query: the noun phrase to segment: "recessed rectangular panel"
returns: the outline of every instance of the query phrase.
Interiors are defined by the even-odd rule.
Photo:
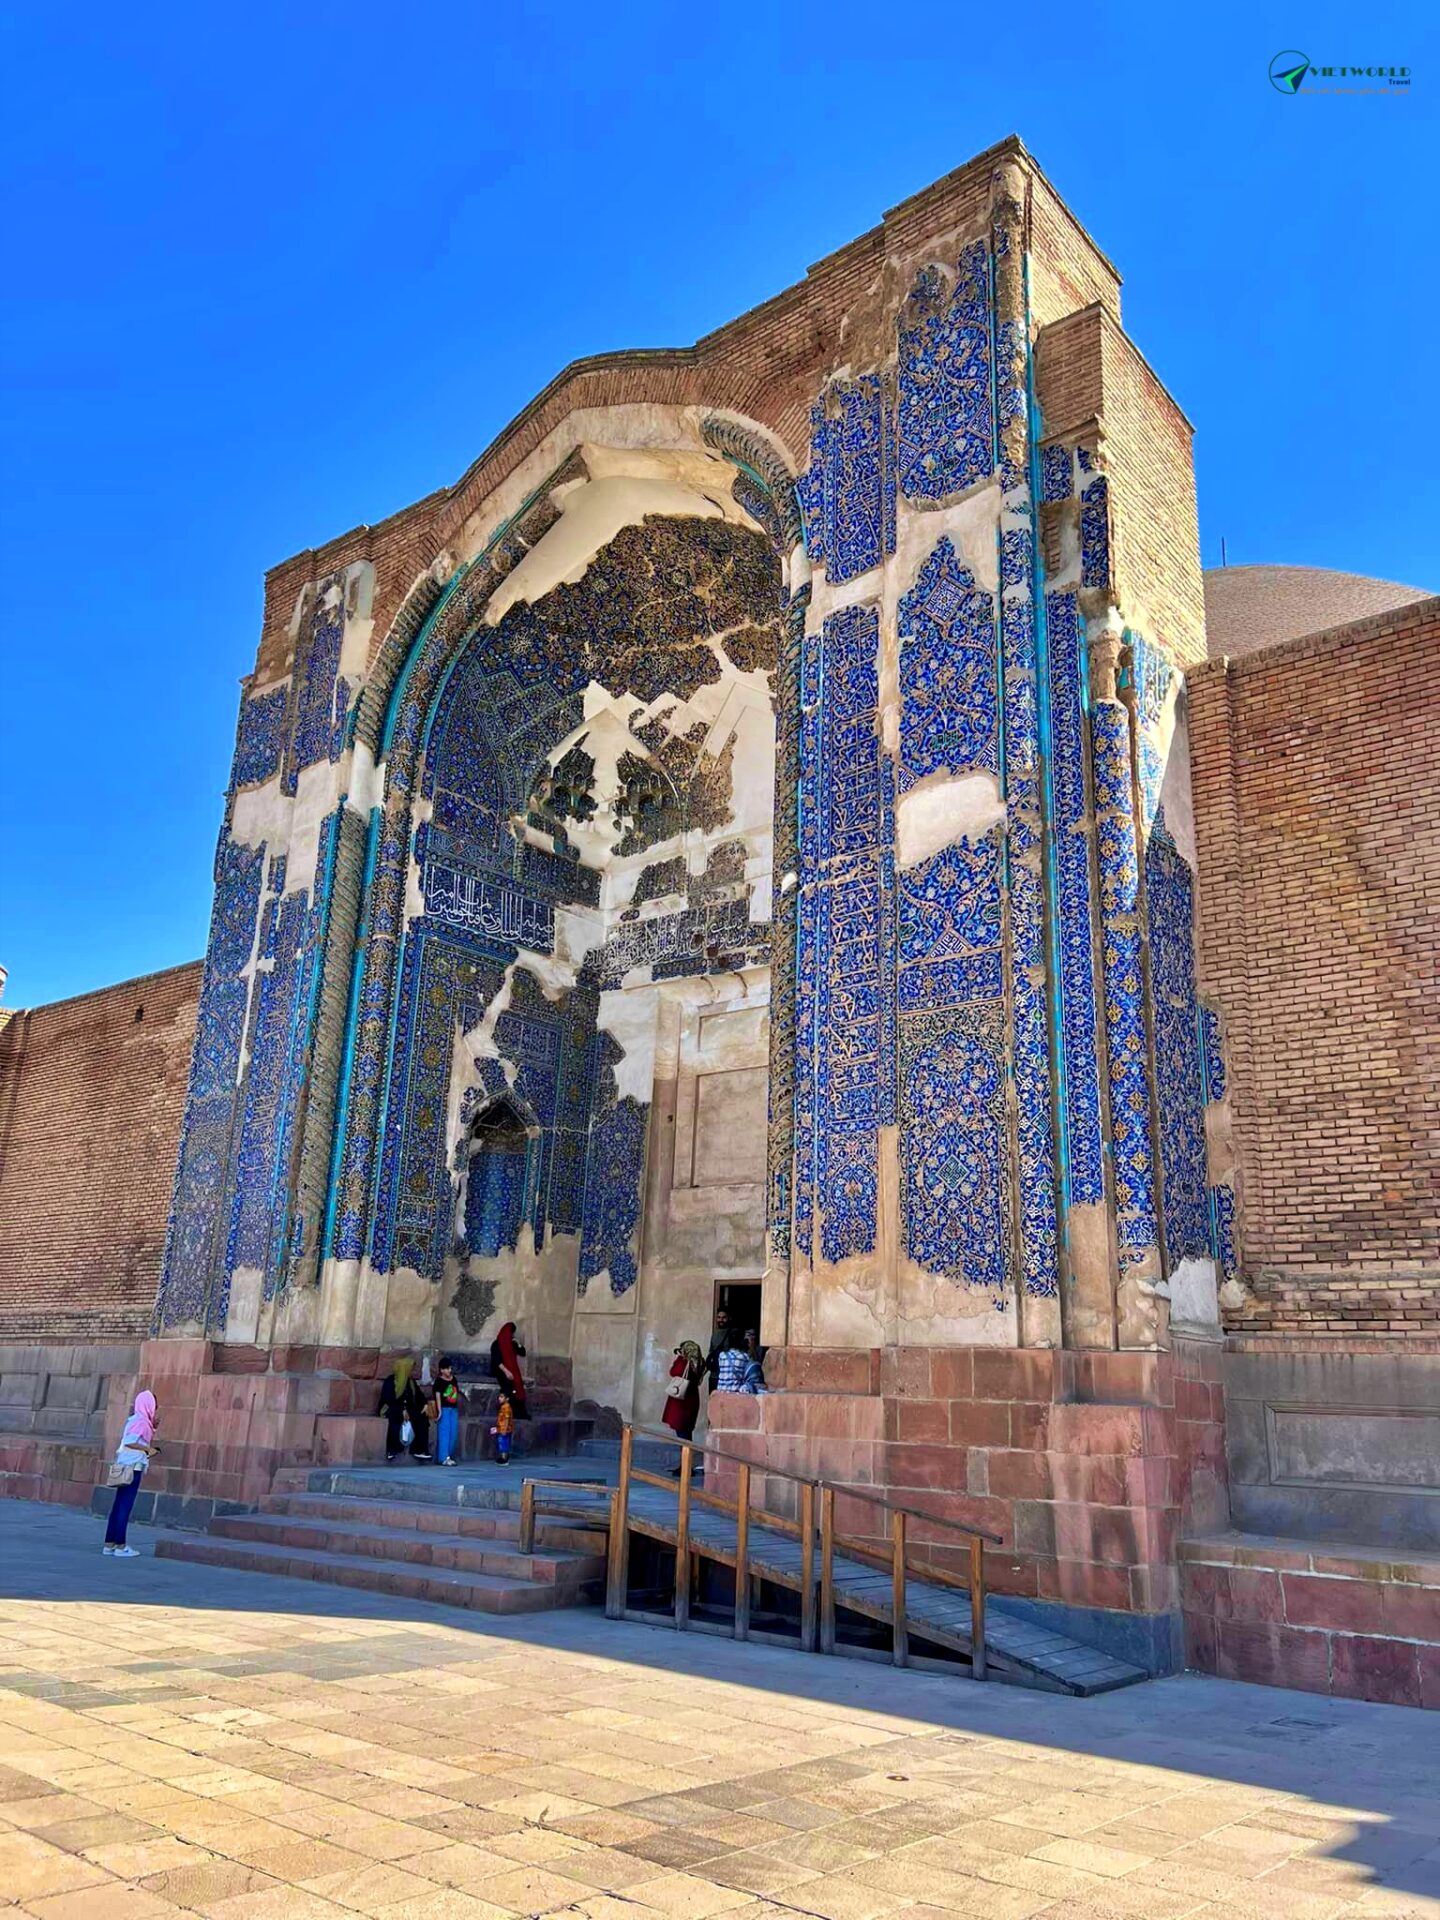
[[[1271,1484],[1396,1488],[1440,1493],[1440,1414],[1396,1409],[1287,1407],[1266,1406]]]
[[[693,1184],[698,1187],[763,1182],[766,1172],[768,1071],[764,1066],[701,1074],[696,1081]]]

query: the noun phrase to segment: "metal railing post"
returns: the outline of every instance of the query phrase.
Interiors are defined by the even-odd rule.
[[[608,1549],[606,1614],[609,1619],[620,1619],[625,1611],[628,1588],[628,1504],[633,1445],[633,1430],[628,1424],[622,1428],[618,1479],[612,1506],[612,1513]]]

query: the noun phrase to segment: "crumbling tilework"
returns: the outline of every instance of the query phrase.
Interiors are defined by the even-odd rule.
[[[1103,1120],[1091,913],[1095,889],[1087,805],[1083,636],[1075,594],[1054,591],[1046,595],[1052,754],[1052,795],[1060,964],[1061,1033],[1067,1146],[1067,1195],[1074,1204],[1098,1204],[1105,1199]]]
[[[958,841],[899,876],[898,1006],[902,1014],[979,999],[999,999],[1003,993],[1001,844],[998,834],[992,833],[977,841]]]
[[[1206,1191],[1206,1154],[1201,1046],[1201,1016],[1196,997],[1193,921],[1193,882],[1190,869],[1161,823],[1153,829],[1144,856],[1154,1012],[1156,1091],[1160,1124],[1163,1212],[1167,1265],[1173,1270],[1184,1257],[1202,1257],[1211,1251],[1211,1226]]]
[[[643,1198],[649,1105],[630,1095],[619,1097],[613,1068],[622,1056],[618,1041],[603,1031],[594,1037],[592,1077],[595,1093],[586,1164],[583,1220],[578,1275],[578,1290],[583,1296],[591,1280],[605,1272],[614,1295],[626,1293],[638,1277],[639,1232]]]
[[[1081,524],[1082,584],[1085,588],[1104,588],[1111,584],[1108,482],[1104,476],[1096,474],[1087,481],[1082,491]]]
[[[1160,741],[1167,710],[1178,681],[1177,670],[1161,648],[1141,634],[1130,634],[1131,666],[1138,728],[1137,763],[1142,835],[1149,834],[1159,812],[1165,767]]]
[[[1058,1289],[1057,1173],[1053,1126],[1042,837],[1043,797],[1038,666],[1033,592],[1036,569],[1033,514],[1028,488],[1014,488],[1005,500],[1008,529],[1003,536],[1001,619],[1006,818],[1006,872],[1008,899],[1012,1072],[1015,1096],[1020,1284],[1033,1296],[1052,1296]]]
[[[232,1274],[239,1267],[262,1269],[272,1292],[284,1256],[283,1226],[276,1216],[286,1213],[291,1127],[298,1090],[313,949],[308,895],[299,891],[285,896],[275,915],[270,969],[259,974],[248,1071],[244,1092],[244,1115],[234,1173],[235,1191],[227,1247],[226,1272]]]
[[[284,685],[242,701],[231,783],[232,790],[265,783],[278,772],[284,750],[288,687]]]
[[[236,1091],[248,993],[242,970],[248,965],[255,939],[266,849],[234,846],[223,834],[216,858],[216,893],[197,1021],[197,1028],[156,1319],[159,1327],[206,1322],[212,1306],[211,1293],[221,1255],[220,1226],[226,1203]]]
[[[1010,1187],[1006,1138],[1003,1009],[991,1003],[920,1015],[903,1022],[901,1041],[901,1097],[904,1227],[907,1253],[929,1271],[990,1291],[998,1302],[1006,1287],[1010,1233]]]
[[[901,705],[900,790],[936,771],[999,770],[999,699],[994,596],[980,589],[948,538],[942,538],[922,567],[913,587],[901,599],[899,616]]]
[[[330,758],[335,726],[335,693],[344,628],[343,603],[331,600],[333,583],[323,582],[312,615],[302,660],[298,663],[294,728],[284,790],[294,794],[300,770]]]
[[[1132,799],[1129,716],[1117,700],[1100,700],[1092,710],[1094,797],[1098,840],[1105,1022],[1117,1238],[1122,1268],[1138,1263],[1156,1247],[1155,1182],[1141,940],[1138,857]]]
[[[990,476],[994,466],[990,273],[988,249],[983,241],[968,246],[960,256],[953,283],[938,265],[920,269],[900,318],[898,436],[899,486],[906,500],[940,501]]]
[[[893,402],[881,374],[865,374],[833,382],[823,398],[820,435],[812,448],[812,473],[818,465],[822,471],[823,556],[828,578],[838,584],[876,568],[895,547],[896,491]],[[800,494],[807,508],[807,533],[813,493],[812,482]]]

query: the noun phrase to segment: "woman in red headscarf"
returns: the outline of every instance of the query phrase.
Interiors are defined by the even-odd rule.
[[[517,1419],[529,1418],[525,1389],[519,1358],[527,1353],[523,1344],[517,1340],[515,1322],[508,1322],[503,1325],[491,1347],[491,1367],[503,1393],[507,1396]]]

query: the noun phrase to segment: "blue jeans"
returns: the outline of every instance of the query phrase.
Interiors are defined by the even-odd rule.
[[[127,1527],[143,1478],[143,1469],[136,1472],[128,1484],[114,1488],[114,1497],[105,1535],[105,1545],[122,1546],[126,1544]]]
[[[442,1406],[439,1413],[436,1458],[442,1462],[456,1456],[459,1432],[459,1410],[453,1407]]]

